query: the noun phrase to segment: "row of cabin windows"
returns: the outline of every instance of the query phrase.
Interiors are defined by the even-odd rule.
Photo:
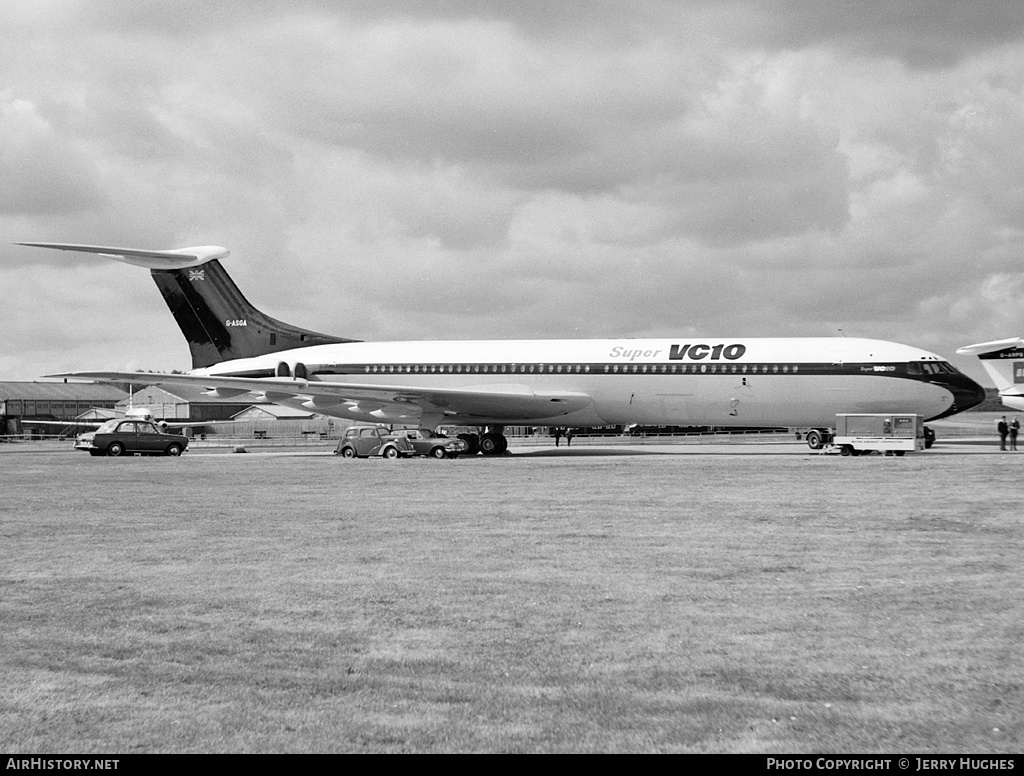
[[[470,365],[368,365],[364,367],[365,373],[437,373],[454,374],[477,373],[493,374],[510,373],[551,373],[662,374],[692,374],[699,373],[738,374],[799,373],[798,365],[760,364],[683,364],[659,365],[637,364],[592,365],[586,364],[474,364]]]

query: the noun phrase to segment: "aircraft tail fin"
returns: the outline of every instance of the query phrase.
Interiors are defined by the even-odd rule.
[[[55,243],[18,243],[24,245],[97,254],[127,263],[148,268],[189,345],[193,368],[202,368],[227,360],[252,357],[305,346],[357,341],[332,336],[294,326],[270,317],[250,304],[219,262],[229,254],[225,248],[210,246],[161,251]]]
[[[967,346],[956,350],[959,355],[976,355],[998,389],[1000,399],[1004,405],[1013,409],[1024,410],[1024,338],[1011,338]]]
[[[350,342],[354,340],[335,337],[291,325],[270,317],[250,304],[218,261],[214,258],[198,269],[151,270],[151,274],[189,344],[194,368],[200,368],[227,360],[250,357],[313,345]]]

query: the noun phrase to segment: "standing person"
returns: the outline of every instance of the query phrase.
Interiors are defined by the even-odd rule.
[[[559,447],[560,441],[562,435],[562,431],[561,427],[555,427],[553,433],[556,447]]]
[[[1006,416],[1003,416],[997,423],[997,429],[1000,439],[1000,451],[1006,451],[1006,443],[1009,430],[1009,427],[1007,423]]]
[[[1009,429],[1010,451],[1017,451],[1017,438],[1020,427],[1020,423],[1016,415],[1009,425]]]
[[[573,432],[572,428],[567,428],[565,432],[565,436],[567,444],[567,447],[571,445],[571,441],[573,436]]]

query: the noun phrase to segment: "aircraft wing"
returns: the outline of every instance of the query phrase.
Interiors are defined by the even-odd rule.
[[[31,418],[22,420],[23,425],[36,426],[46,426],[63,429],[96,429],[107,421],[82,421],[78,420],[64,421],[37,420]],[[245,422],[236,420],[202,421],[185,422],[153,420],[158,425],[163,428],[177,429],[237,424]],[[122,417],[116,419],[134,419],[129,417]]]
[[[22,423],[34,426],[47,426],[63,428],[97,428],[106,421],[81,421],[77,420],[61,421],[39,420],[29,418],[27,419],[22,419]]]
[[[195,421],[187,422],[169,421],[155,420],[154,422],[164,428],[174,428],[172,429],[201,427],[238,424],[246,421],[229,420],[207,421]]]
[[[228,420],[222,420],[192,421],[186,422],[154,420],[150,417],[139,418],[123,415],[112,419],[119,420],[128,420],[139,419],[150,420],[165,428],[185,428],[205,426],[238,424],[246,421]],[[97,428],[107,422],[106,420],[70,420],[64,421],[38,420],[30,418],[21,420],[25,424],[66,428]]]
[[[256,378],[149,373],[81,372],[48,376],[114,383],[130,383],[152,385],[181,385],[207,388],[211,395],[223,398],[251,394],[274,403],[297,403],[308,409],[331,414],[331,408],[357,413],[375,413],[380,420],[412,420],[424,416],[450,418],[453,422],[486,419],[496,422],[552,418],[576,412],[590,406],[593,398],[583,393],[560,391],[537,392],[522,384],[490,384],[477,387],[443,388],[353,383],[284,377]]]

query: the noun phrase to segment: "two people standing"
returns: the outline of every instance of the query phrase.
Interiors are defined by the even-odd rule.
[[[1017,438],[1020,427],[1019,419],[1015,416],[1012,422],[1007,422],[1006,416],[1002,416],[997,423],[997,429],[1000,439],[1000,451],[1007,451],[1007,439],[1009,439],[1009,451],[1017,451]]]

